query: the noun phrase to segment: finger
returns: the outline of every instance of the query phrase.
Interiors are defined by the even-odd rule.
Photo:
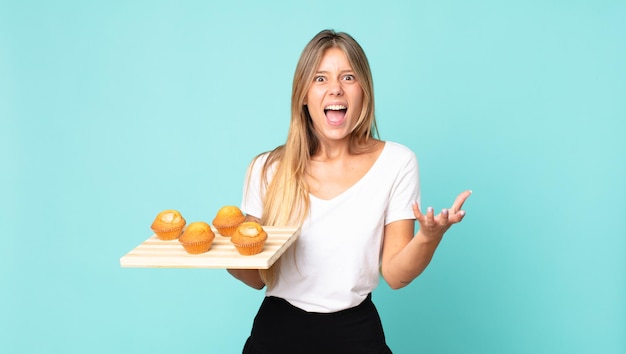
[[[426,223],[429,225],[433,225],[435,222],[434,215],[434,211],[433,207],[429,207],[427,208],[426,219]]]
[[[462,207],[464,203],[467,199],[472,193],[472,191],[470,190],[466,190],[458,195],[455,200],[451,208],[450,209],[453,214],[459,211]]]
[[[444,225],[446,225],[449,221],[449,210],[444,208],[441,212],[439,216],[439,224]]]
[[[424,216],[422,214],[418,204],[415,200],[412,204],[413,213],[417,220],[421,222]]]
[[[463,219],[466,214],[467,213],[463,210],[462,210],[452,215],[449,216],[449,221],[452,223],[457,223],[463,220]]]

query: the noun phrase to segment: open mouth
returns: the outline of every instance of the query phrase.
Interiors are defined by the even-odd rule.
[[[330,105],[325,107],[324,112],[326,116],[329,123],[334,125],[341,124],[345,119],[346,114],[347,110],[347,107],[343,105]]]

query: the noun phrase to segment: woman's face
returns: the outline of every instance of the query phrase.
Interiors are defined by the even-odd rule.
[[[363,91],[344,52],[338,48],[329,48],[323,55],[305,99],[306,104],[313,123],[314,128],[320,140],[326,139],[331,140],[340,140],[348,138],[362,112],[363,98]]]

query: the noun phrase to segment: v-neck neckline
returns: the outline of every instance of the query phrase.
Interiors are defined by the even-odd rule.
[[[309,193],[309,197],[313,200],[324,202],[331,202],[343,198],[343,196],[347,195],[366,179],[377,167],[380,161],[388,146],[387,142],[383,141],[383,147],[381,151],[374,162],[363,176],[362,176],[353,184],[340,193],[331,198],[327,199],[322,198],[318,197],[311,193]]]

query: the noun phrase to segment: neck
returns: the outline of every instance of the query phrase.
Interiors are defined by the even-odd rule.
[[[330,141],[320,142],[318,149],[312,157],[312,160],[317,161],[322,161],[337,160],[347,156],[351,155],[351,150],[349,140],[345,139],[340,141]]]

